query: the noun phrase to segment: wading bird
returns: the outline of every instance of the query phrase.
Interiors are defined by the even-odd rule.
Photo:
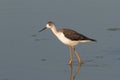
[[[80,64],[84,63],[83,62],[80,57],[78,53],[75,48],[76,45],[80,43],[82,43],[96,41],[96,40],[89,38],[85,36],[84,35],[77,32],[73,30],[65,28],[59,29],[57,29],[55,25],[52,21],[48,21],[50,22],[47,22],[46,26],[42,29],[38,32],[40,32],[46,29],[50,29],[57,38],[63,43],[68,46],[69,46],[70,50],[70,57],[69,64],[72,64],[73,60],[72,49],[74,50],[76,56],[79,63]]]

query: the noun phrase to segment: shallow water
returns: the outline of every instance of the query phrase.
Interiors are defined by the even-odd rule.
[[[120,47],[119,43],[120,39],[119,35],[120,33],[120,12],[119,8],[120,1],[116,0],[96,0],[82,1],[78,0],[70,1],[58,0],[60,1],[52,0],[46,0],[42,1],[38,0],[0,0],[0,80],[70,80],[74,76],[76,80],[114,80],[119,80],[120,78],[119,73],[120,75]],[[76,46],[77,50],[81,56],[84,63],[82,66],[78,66],[77,61],[74,55],[74,63],[72,67],[68,65],[69,57],[69,48],[57,40],[50,30],[45,31],[40,33],[38,31],[43,28],[48,20],[55,22],[57,27],[60,28],[64,27],[73,29],[89,37],[97,40],[96,44],[92,42],[91,43],[87,43]]]

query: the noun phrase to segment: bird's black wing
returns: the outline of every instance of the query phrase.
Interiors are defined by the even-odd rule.
[[[83,40],[87,40],[96,41],[94,40],[89,38],[73,30],[69,29],[63,29],[63,33],[65,36],[66,37],[69,39],[74,41],[75,40],[76,41]]]

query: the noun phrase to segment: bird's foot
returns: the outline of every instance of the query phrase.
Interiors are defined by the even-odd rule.
[[[84,61],[80,61],[79,63],[80,65],[85,63],[82,62]]]
[[[72,64],[72,60],[70,60],[68,64],[71,65]]]

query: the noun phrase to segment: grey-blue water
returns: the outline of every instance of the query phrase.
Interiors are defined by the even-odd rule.
[[[72,74],[74,77],[74,72],[78,71],[76,77],[75,75],[75,80],[120,80],[120,43],[120,0],[71,0],[67,1],[63,0],[0,0],[0,80],[70,80]],[[50,30],[45,31],[40,33],[38,31],[44,27],[48,20],[50,20],[54,22],[58,28],[64,27],[73,29],[89,37],[97,40],[96,44],[92,42],[78,45],[76,48],[81,56],[84,62],[83,66],[78,67],[76,57],[74,55],[74,60],[73,69],[68,65],[69,57],[69,48],[58,41],[58,39],[54,36]]]

